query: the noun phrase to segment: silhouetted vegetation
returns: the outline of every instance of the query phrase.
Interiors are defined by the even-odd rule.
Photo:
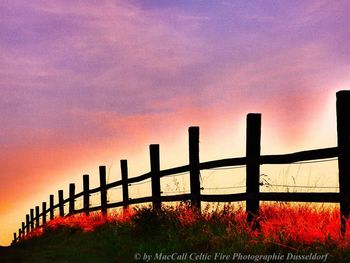
[[[1,262],[134,262],[135,253],[154,255],[158,253],[166,254],[177,253],[219,253],[230,254],[237,253],[258,255],[276,252],[287,255],[287,253],[302,254],[316,253],[321,254],[329,254],[327,262],[350,262],[350,233],[343,237],[339,233],[340,216],[339,209],[320,208],[304,205],[294,206],[283,203],[272,205],[262,205],[260,212],[260,231],[251,229],[245,219],[247,215],[242,208],[235,209],[230,205],[219,207],[206,207],[200,214],[189,208],[185,203],[175,207],[166,207],[159,211],[148,208],[137,208],[121,213],[111,213],[107,216],[97,213],[88,216],[83,214],[69,217],[57,218],[47,223],[44,228],[37,229],[31,233],[29,237],[7,251],[7,255],[2,255]],[[194,262],[187,259],[181,262]]]

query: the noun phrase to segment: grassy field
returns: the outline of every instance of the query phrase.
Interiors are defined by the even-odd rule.
[[[339,234],[339,213],[338,209],[322,208],[317,208],[310,206],[293,206],[281,203],[273,205],[262,205],[260,213],[260,230],[251,230],[245,220],[245,213],[241,208],[235,209],[229,205],[222,208],[212,209],[207,208],[201,215],[192,211],[185,204],[175,207],[166,207],[160,212],[155,212],[148,208],[137,208],[124,214],[111,214],[107,217],[96,214],[90,216],[78,215],[65,218],[57,218],[49,222],[45,228],[35,230],[28,239],[10,248],[0,248],[0,262],[141,262],[218,262],[222,261],[231,262],[235,261],[244,262],[305,262],[310,258],[309,262],[350,262],[350,234],[343,237]]]

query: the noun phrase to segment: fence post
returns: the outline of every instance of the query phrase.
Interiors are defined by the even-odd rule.
[[[83,193],[84,191],[83,198],[83,209],[86,215],[89,215],[90,204],[89,183],[89,175],[85,174],[84,176],[83,174]]]
[[[15,244],[17,239],[17,233],[15,231],[14,236],[13,244]]]
[[[49,207],[50,213],[49,211],[50,215],[50,220],[54,219],[54,195],[50,195],[50,202],[49,200],[50,204],[50,209]]]
[[[34,209],[30,209],[30,230],[31,232],[34,228]]]
[[[42,202],[42,224],[45,225],[46,223],[46,212],[47,214],[46,207],[46,202]]]
[[[40,220],[39,222],[40,216],[39,218],[40,211],[39,210],[39,206],[36,206],[35,209],[35,225],[37,229],[39,226]]]
[[[337,100],[336,104],[337,120],[337,134],[339,155],[338,156],[339,178],[339,191],[341,196],[343,196],[350,195],[350,91],[345,89],[344,91],[340,91],[336,93]],[[346,231],[346,222],[349,217],[350,207],[349,196],[345,199],[347,200],[341,199],[340,201],[341,223],[341,234],[344,235]]]
[[[63,190],[59,190],[58,192],[59,204],[59,215],[60,217],[64,217],[64,199]]]
[[[75,209],[75,184],[73,183],[72,182],[69,186],[69,214],[73,214]]]
[[[247,198],[246,205],[247,219],[248,223],[253,223],[254,217],[258,215],[259,205],[259,201],[258,197],[259,191],[260,169],[260,152],[261,130],[261,114],[255,113],[251,113],[247,115],[246,147],[246,186]],[[258,221],[255,221],[256,224],[252,227],[259,227]]]
[[[100,188],[101,206],[101,211],[103,215],[106,215],[107,213],[107,197],[106,180],[106,168],[105,166],[101,166],[99,167],[100,181]]]
[[[190,174],[190,178],[191,200],[191,207],[197,209],[199,213],[201,211],[200,190],[200,179],[199,156],[199,127],[189,127],[189,158]]]
[[[22,222],[22,238],[24,238],[25,234],[25,222]]]
[[[150,152],[150,158],[151,176],[152,196],[152,201],[153,209],[158,210],[162,209],[161,208],[161,196],[160,177],[160,173],[159,175],[160,167],[160,166],[159,145],[157,144],[152,144],[149,146]]]
[[[26,230],[27,236],[29,234],[30,230],[30,218],[29,214],[26,214]]]
[[[128,171],[127,160],[122,160],[120,161],[121,167],[122,187],[123,195],[123,210],[125,211],[127,210],[129,206],[128,204],[129,200],[128,183]]]

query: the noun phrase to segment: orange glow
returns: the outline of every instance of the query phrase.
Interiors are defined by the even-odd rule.
[[[36,204],[41,205],[41,201],[47,201],[49,194],[57,194],[57,189],[63,189],[67,195],[68,183],[77,183],[77,192],[82,186],[82,174],[87,173],[91,174],[91,187],[99,185],[97,171],[98,165],[107,165],[110,169],[110,182],[120,179],[119,159],[129,159],[129,168],[131,177],[139,175],[148,171],[149,167],[148,145],[152,143],[160,143],[161,159],[161,168],[167,168],[188,164],[187,128],[191,125],[200,125],[200,159],[203,161],[224,158],[245,156],[245,114],[239,115],[231,111],[223,112],[214,112],[204,108],[200,110],[188,107],[172,113],[154,114],[126,117],[112,115],[105,113],[96,114],[92,117],[96,124],[110,131],[115,131],[115,137],[99,137],[85,138],[84,142],[71,143],[67,145],[57,144],[53,141],[43,145],[30,147],[2,152],[1,164],[3,168],[4,182],[0,196],[3,201],[0,207],[1,221],[12,222],[7,229],[8,234],[1,237],[3,243],[10,242],[13,230],[18,228],[26,213]],[[288,150],[302,150],[295,146],[288,146],[293,140],[284,141],[275,137],[280,132],[276,120],[271,120],[268,110],[262,117],[262,152],[267,154],[288,152]],[[237,184],[244,179],[245,170],[221,173],[217,171],[209,177],[203,176],[203,185],[214,185],[219,186]],[[329,168],[330,173],[325,177],[319,174],[327,170],[315,167],[312,172],[317,176],[310,179],[304,175],[300,177],[296,184],[304,184],[317,182],[322,186],[326,184],[330,178],[337,180],[336,173],[336,168]],[[288,181],[298,173],[290,168],[289,173],[281,179],[281,168],[274,169],[270,167],[267,172],[275,183]],[[317,145],[318,140],[301,140],[296,138],[293,142],[307,149],[309,145]],[[141,196],[149,191],[147,185],[136,192]],[[180,189],[188,188],[186,179]],[[13,193],[20,193],[13,199]],[[230,177],[236,173],[235,179]],[[271,140],[276,143],[270,145]],[[168,184],[174,184],[168,180]]]

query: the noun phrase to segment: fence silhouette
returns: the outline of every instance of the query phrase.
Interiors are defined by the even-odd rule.
[[[246,201],[247,220],[251,223],[258,213],[260,201],[314,202],[340,203],[341,220],[340,225],[340,231],[344,236],[346,223],[350,212],[350,91],[346,90],[337,92],[337,131],[338,145],[335,147],[304,151],[287,154],[273,155],[260,155],[261,127],[261,114],[251,113],[247,115],[246,142],[246,157],[230,158],[204,162],[200,162],[199,155],[199,127],[189,127],[189,164],[169,169],[160,170],[159,144],[150,144],[150,172],[129,179],[127,160],[121,160],[121,180],[106,184],[106,166],[99,166],[100,187],[89,189],[89,175],[83,175],[83,191],[75,194],[75,184],[69,184],[69,197],[65,199],[63,190],[58,190],[58,203],[54,205],[54,195],[50,195],[49,207],[44,201],[40,213],[40,207],[36,205],[34,214],[34,209],[30,209],[30,213],[26,215],[26,219],[18,230],[18,236],[15,232],[12,244],[20,241],[36,227],[44,226],[48,219],[52,220],[57,209],[60,217],[65,216],[64,206],[67,202],[69,206],[69,215],[80,213],[88,214],[93,211],[100,211],[106,215],[109,208],[122,207],[126,210],[129,205],[151,202],[154,209],[161,209],[162,202],[190,201],[192,207],[200,212],[202,201],[213,202],[223,202]],[[260,192],[260,164],[289,164],[299,162],[328,159],[338,157],[339,181],[339,192],[302,192]],[[200,171],[210,169],[237,166],[246,166],[246,189],[245,193],[227,194],[201,194]],[[160,181],[162,177],[179,174],[189,172],[190,180],[190,193],[162,196]],[[130,184],[141,182],[151,178],[151,184],[152,196],[130,199],[128,188]],[[122,202],[107,203],[107,190],[122,186]],[[90,194],[100,193],[100,206],[90,207]],[[83,208],[75,209],[75,200],[83,196]],[[42,218],[42,223],[40,226],[40,218]]]

